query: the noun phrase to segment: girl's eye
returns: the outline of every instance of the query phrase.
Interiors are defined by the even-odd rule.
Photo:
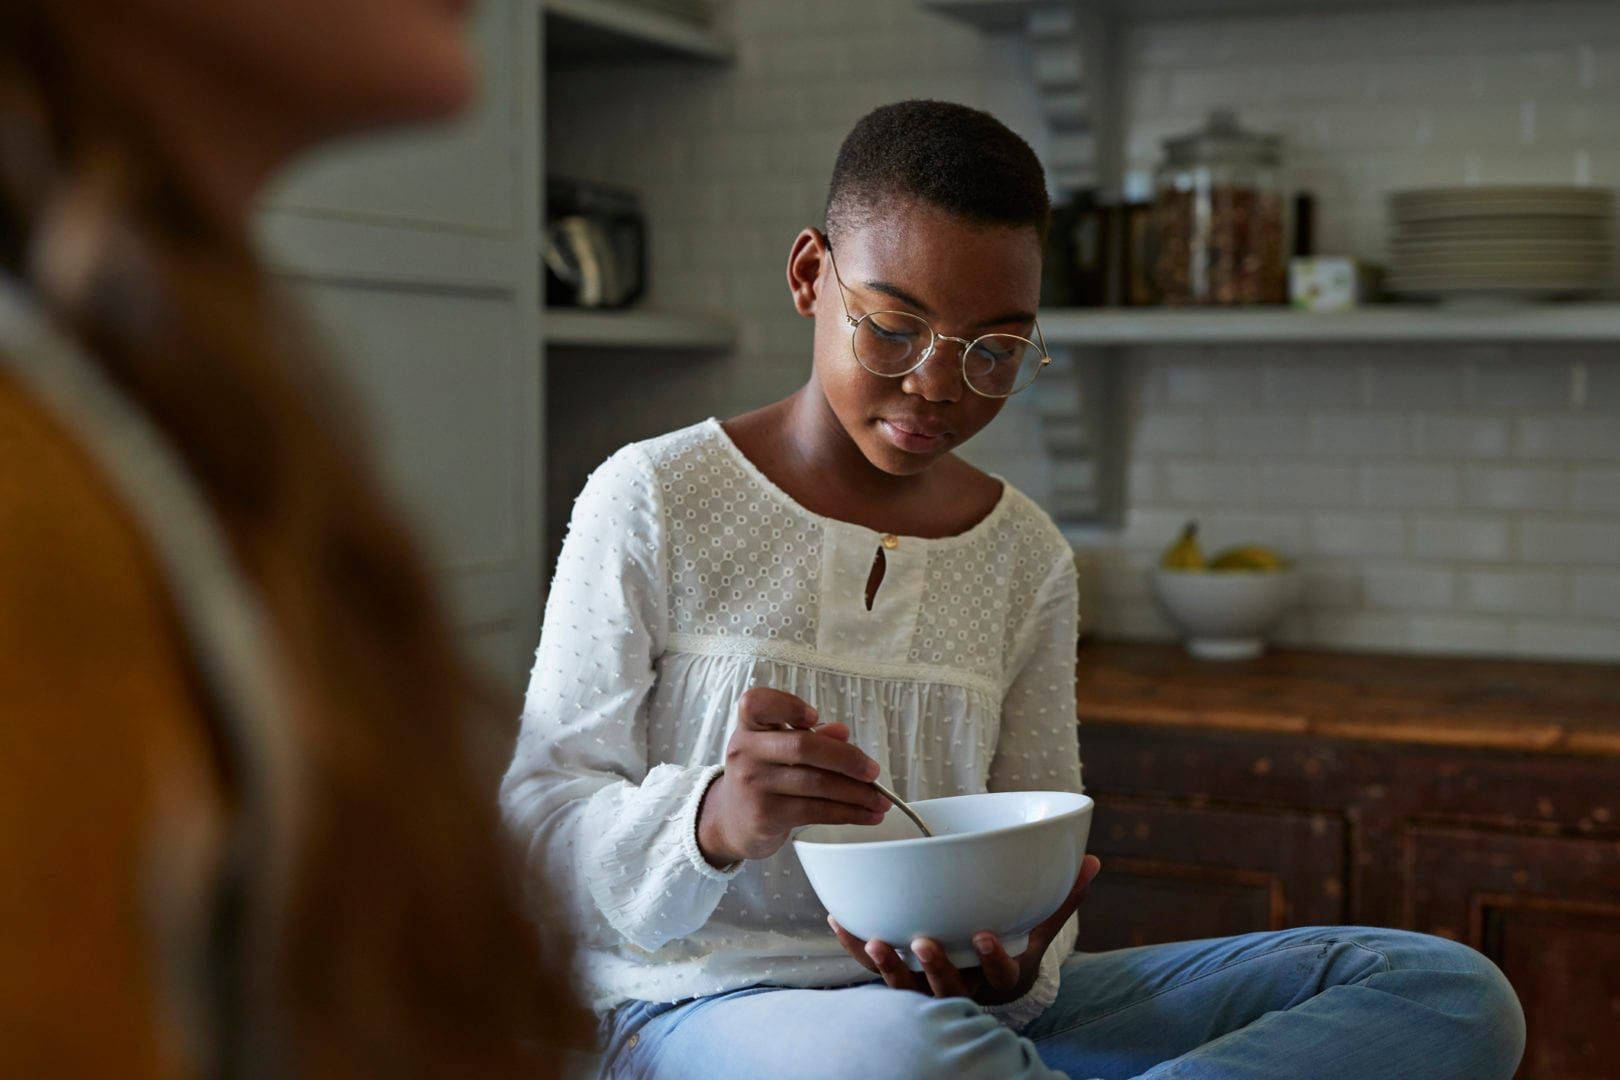
[[[972,351],[974,357],[982,364],[992,367],[1021,365],[1033,346],[1027,341],[1011,335],[989,335],[976,343]]]
[[[868,323],[874,333],[879,337],[885,340],[898,342],[915,340],[920,335],[916,329],[902,326],[886,326],[876,319],[869,319]]]

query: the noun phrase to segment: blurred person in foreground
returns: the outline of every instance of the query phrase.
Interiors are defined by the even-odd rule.
[[[476,688],[456,655],[420,556],[385,499],[296,324],[249,248],[250,216],[263,184],[297,153],[341,134],[453,114],[474,87],[459,0],[0,0],[0,1076],[298,1075],[302,1076],[553,1075],[579,1014],[543,973],[564,967],[510,897],[490,785],[471,765],[477,725],[508,712]]]

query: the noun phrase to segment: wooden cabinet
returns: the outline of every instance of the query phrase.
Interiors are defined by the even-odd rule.
[[[1108,868],[1084,908],[1080,948],[1093,950],[1176,939],[1342,922],[1409,928],[1463,941],[1490,956],[1511,979],[1525,1007],[1530,1041],[1520,1076],[1540,1080],[1607,1080],[1620,1074],[1620,670],[1613,667],[1282,653],[1234,666],[1198,664],[1170,647],[1091,645],[1080,653],[1081,745],[1088,790],[1098,801],[1091,846]]]
[[[1292,926],[1342,921],[1344,824],[1330,815],[1244,811],[1111,795],[1097,805],[1091,848],[1108,859],[1108,885],[1087,899],[1083,948],[1095,950],[1140,945],[1184,938],[1223,936]]]
[[[1529,1077],[1613,1078],[1620,1070],[1620,1043],[1614,1032],[1620,1024],[1620,841],[1420,826],[1410,830],[1405,840],[1409,856],[1403,866],[1407,927],[1467,941],[1495,959],[1518,991],[1534,1038],[1523,1071]]]

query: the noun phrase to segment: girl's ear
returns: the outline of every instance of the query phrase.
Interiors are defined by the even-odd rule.
[[[806,228],[797,236],[791,249],[787,267],[787,280],[796,310],[803,316],[815,317],[822,275],[826,272],[825,241],[818,230]]]

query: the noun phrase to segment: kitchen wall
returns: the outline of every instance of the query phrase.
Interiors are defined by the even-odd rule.
[[[1146,594],[1142,572],[1187,517],[1199,517],[1211,542],[1270,542],[1298,558],[1310,574],[1308,606],[1284,630],[1291,642],[1329,646],[1620,659],[1620,359],[1589,348],[1380,347],[1130,350],[1128,508],[1123,530],[1076,530],[1076,543],[1097,552],[1098,631],[1111,636],[1166,637],[1169,631]],[[653,303],[737,310],[743,335],[736,355],[716,362],[626,359],[612,372],[553,362],[553,393],[590,393],[618,408],[622,428],[579,430],[576,471],[616,440],[769,400],[802,380],[810,331],[788,308],[780,274],[791,235],[817,218],[826,176],[842,132],[868,107],[902,96],[940,96],[992,109],[1027,136],[1037,136],[1025,54],[898,0],[832,0],[812,5],[739,0],[731,13],[743,55],[735,69],[591,70],[554,81],[547,134],[554,169],[633,183],[645,190],[655,229]],[[1547,2],[1143,24],[1127,33],[1129,158],[1140,189],[1164,135],[1196,127],[1209,107],[1234,106],[1249,126],[1286,135],[1298,180],[1320,197],[1319,249],[1382,255],[1382,193],[1399,186],[1477,181],[1553,181],[1620,185],[1620,4]],[[994,463],[1016,467],[1004,441]]]
[[[1103,551],[1101,630],[1125,636],[1156,637],[1169,633],[1138,573],[1188,516],[1203,521],[1213,543],[1256,538],[1298,555],[1309,570],[1308,602],[1284,635],[1314,645],[1620,659],[1620,359],[1610,347],[1376,347],[1138,350],[1131,359],[1132,405],[1127,526],[1122,535],[1091,537]],[[1196,128],[1210,106],[1234,106],[1247,126],[1285,136],[1296,182],[1319,196],[1319,250],[1384,257],[1384,193],[1402,187],[1462,183],[1539,182],[1620,185],[1620,4],[1541,2],[1349,14],[1161,22],[1139,25],[1128,34],[1128,152],[1134,188],[1143,189],[1165,136]]]
[[[1101,631],[1119,636],[1156,638],[1169,633],[1148,595],[1143,572],[1188,518],[1197,518],[1211,546],[1257,539],[1298,557],[1307,572],[1307,603],[1283,630],[1285,639],[1308,645],[1612,659],[1620,656],[1620,357],[1580,348],[1450,348],[1383,346],[1365,348],[1140,350],[1131,361],[1132,424],[1126,529],[1080,538],[1098,549]]]

